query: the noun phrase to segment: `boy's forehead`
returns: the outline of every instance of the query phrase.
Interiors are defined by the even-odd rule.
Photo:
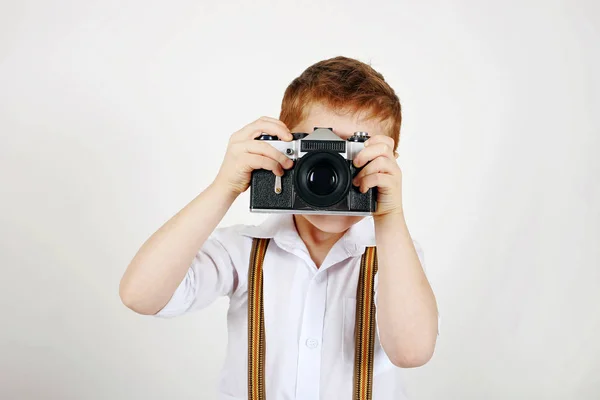
[[[367,119],[368,114],[365,111],[356,113],[349,112],[345,113],[339,112],[332,109],[321,104],[318,103],[309,105],[304,111],[304,118],[293,131],[300,131],[308,133],[312,132],[315,127],[331,127],[336,134],[341,137],[348,137],[357,131],[363,131],[367,132],[372,136],[385,133],[386,129],[386,125],[381,121],[375,118]]]

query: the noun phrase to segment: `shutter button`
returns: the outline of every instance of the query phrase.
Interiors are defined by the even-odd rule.
[[[309,348],[313,349],[317,347],[318,346],[318,342],[317,340],[313,338],[310,338],[306,340],[306,346]]]

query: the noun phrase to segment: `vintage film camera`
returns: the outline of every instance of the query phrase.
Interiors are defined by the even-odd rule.
[[[281,141],[278,137],[264,134],[257,138],[273,146],[294,161],[294,167],[284,171],[284,176],[278,177],[269,170],[256,170],[252,172],[250,192],[250,212],[307,214],[355,215],[364,216],[372,215],[376,209],[376,188],[369,189],[366,193],[361,193],[358,188],[352,185],[352,180],[360,170],[353,165],[353,159],[364,147],[364,143],[369,137],[367,132],[356,132],[346,140],[336,135],[331,128],[315,127],[312,133],[293,133],[294,141]]]

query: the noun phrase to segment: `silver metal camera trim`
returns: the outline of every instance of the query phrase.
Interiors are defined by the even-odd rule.
[[[265,141],[294,161],[302,157],[309,152],[301,152],[301,142],[305,140],[341,141],[346,143],[345,147],[346,151],[342,153],[338,153],[345,159],[352,161],[356,156],[364,147],[364,142],[358,142],[350,141],[341,138],[327,128],[316,128],[313,132],[302,139],[293,140],[288,142],[279,140]],[[360,137],[368,136],[368,132],[355,132],[354,135]]]

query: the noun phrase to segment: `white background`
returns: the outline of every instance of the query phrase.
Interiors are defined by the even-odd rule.
[[[216,173],[230,133],[263,115],[278,117],[284,88],[305,68],[321,59],[342,55],[361,59],[381,72],[402,98],[404,120],[399,161],[403,169],[405,208],[411,233],[424,247],[428,271],[444,319],[434,360],[422,368],[405,372],[413,399],[600,399],[600,161],[600,76],[600,4],[595,1],[467,1],[311,2],[99,1],[37,1],[2,1],[0,9],[0,299],[0,399],[213,399],[224,352],[226,299],[199,313],[167,321],[135,315],[120,303],[117,283],[142,241],[209,184]],[[258,222],[263,218],[249,214],[247,192],[235,204],[221,224]]]

